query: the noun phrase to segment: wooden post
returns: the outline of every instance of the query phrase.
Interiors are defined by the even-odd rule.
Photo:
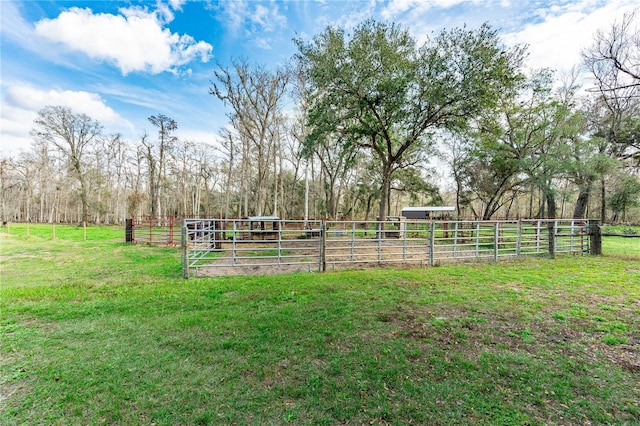
[[[125,242],[128,243],[133,243],[134,239],[133,219],[126,219],[125,222]]]
[[[602,240],[600,224],[600,220],[590,220],[588,226],[588,233],[590,237],[590,254],[595,255],[602,255]]]
[[[174,225],[174,216],[170,216],[168,217],[169,225],[169,230],[168,241],[168,245],[173,245],[173,237],[174,229],[173,231]]]

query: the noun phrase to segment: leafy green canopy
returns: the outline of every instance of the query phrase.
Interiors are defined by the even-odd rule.
[[[485,24],[476,31],[462,28],[442,32],[436,37],[419,46],[407,31],[394,24],[387,24],[368,20],[357,26],[350,36],[344,30],[330,27],[307,43],[296,39],[299,52],[298,56],[309,82],[311,104],[308,116],[311,131],[305,142],[310,147],[339,135],[344,144],[370,150],[381,160],[382,198],[380,209],[381,217],[385,214],[392,175],[395,171],[415,164],[422,154],[429,154],[432,146],[430,132],[439,129],[453,129],[462,127],[483,109],[491,106],[521,78],[519,70],[524,53],[521,47],[507,49],[502,46],[495,30]]]

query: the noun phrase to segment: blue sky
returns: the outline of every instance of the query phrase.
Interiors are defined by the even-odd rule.
[[[578,63],[581,49],[589,46],[597,29],[605,28],[638,5],[637,0],[458,0],[262,1],[256,0],[208,1],[161,0],[155,1],[1,1],[0,6],[0,157],[13,156],[30,147],[29,131],[38,110],[47,105],[64,105],[101,121],[107,133],[118,133],[135,141],[145,132],[155,133],[146,117],[162,113],[178,121],[178,137],[213,144],[220,129],[227,124],[225,107],[208,90],[217,64],[228,65],[232,58],[246,58],[249,62],[270,68],[286,63],[295,52],[293,37],[310,38],[331,24],[350,29],[367,18],[395,22],[410,30],[416,39],[423,40],[442,29],[465,25],[474,28],[487,21],[500,31],[505,44],[529,44],[528,68],[550,67],[562,71]]]

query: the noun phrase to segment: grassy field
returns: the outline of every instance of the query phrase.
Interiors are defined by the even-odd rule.
[[[28,236],[16,225],[0,235],[0,425],[44,424],[408,424],[640,424],[640,239],[606,237],[603,257],[565,257],[405,270],[392,269],[182,280],[179,249],[123,244],[122,228],[89,228],[84,243],[81,228],[58,226],[53,240],[50,226],[31,225]]]

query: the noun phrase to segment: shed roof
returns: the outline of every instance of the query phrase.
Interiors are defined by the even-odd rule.
[[[250,221],[277,221],[281,219],[277,216],[252,216],[248,217],[249,222]]]
[[[401,212],[418,212],[423,211],[436,212],[451,211],[455,211],[455,206],[424,206],[420,207],[404,207]]]

